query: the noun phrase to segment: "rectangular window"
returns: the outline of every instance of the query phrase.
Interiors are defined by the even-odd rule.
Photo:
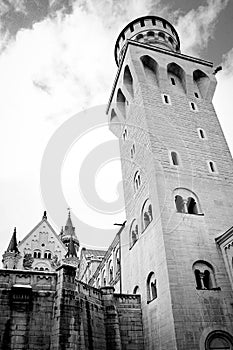
[[[168,104],[172,105],[171,104],[171,103],[169,95],[163,94],[162,93],[163,103]]]
[[[176,85],[175,80],[174,78],[171,78],[172,85]]]

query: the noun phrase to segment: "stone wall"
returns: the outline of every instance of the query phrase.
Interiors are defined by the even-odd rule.
[[[140,296],[134,295],[114,294],[114,287],[107,287],[97,289],[75,280],[76,271],[74,267],[66,265],[59,268],[56,273],[51,273],[15,270],[0,270],[0,350],[18,350],[22,349],[45,350],[131,350],[143,350],[143,341]]]

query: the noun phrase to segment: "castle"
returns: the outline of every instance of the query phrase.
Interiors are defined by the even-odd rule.
[[[213,63],[181,53],[179,37],[174,27],[165,19],[155,16],[145,16],[132,21],[121,32],[115,45],[115,58],[118,68],[107,110],[110,129],[119,139],[126,214],[126,222],[121,226],[108,251],[82,249],[79,256],[79,241],[69,212],[64,230],[58,235],[49,223],[45,212],[39,224],[18,244],[14,232],[8,248],[3,256],[3,268],[0,272],[0,349],[97,350],[202,350],[233,349],[233,229],[232,225],[233,209],[233,165],[231,156],[212,103],[216,83]]]

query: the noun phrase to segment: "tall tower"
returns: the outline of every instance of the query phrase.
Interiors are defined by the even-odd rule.
[[[212,99],[216,84],[212,63],[201,59],[181,54],[179,37],[173,26],[167,20],[154,16],[146,16],[133,21],[124,28],[118,37],[115,48],[115,57],[118,69],[107,111],[109,116],[110,129],[119,138],[127,223],[121,238],[121,261],[123,292],[141,293],[145,340],[145,349],[184,350],[233,349],[233,293],[220,248],[214,240],[232,226],[233,216],[233,168],[232,159],[212,103]]]
[[[18,247],[17,239],[16,234],[16,229],[15,227],[8,247],[6,251],[4,252],[3,257],[2,264],[3,262],[3,267],[7,269],[16,269],[18,266],[19,261],[22,257],[20,254]]]

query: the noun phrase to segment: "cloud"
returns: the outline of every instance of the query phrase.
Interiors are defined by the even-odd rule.
[[[207,47],[209,39],[213,37],[216,24],[218,20],[218,16],[221,11],[228,5],[229,0],[207,0],[207,4],[204,6],[199,6],[195,11],[194,9],[190,11],[186,14],[182,16],[178,11],[177,14],[178,18],[176,18],[176,22],[175,26],[178,31],[181,41],[181,48],[182,52],[192,55],[199,55],[202,49]]]

